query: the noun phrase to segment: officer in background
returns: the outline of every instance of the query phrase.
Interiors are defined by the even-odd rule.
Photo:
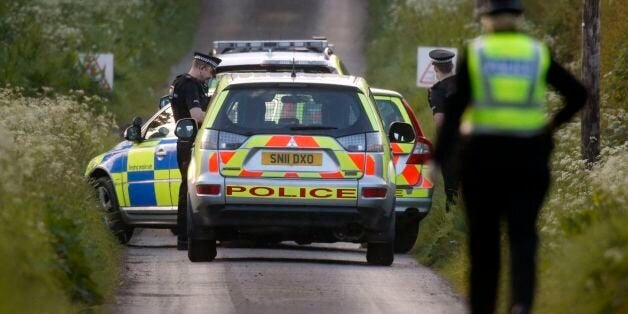
[[[472,41],[466,49],[466,55],[458,63],[457,91],[446,104],[444,122],[439,134],[434,159],[437,164],[445,164],[452,151],[461,120],[464,143],[461,162],[461,187],[469,224],[471,268],[470,281],[470,299],[472,313],[494,313],[500,262],[500,219],[506,219],[511,257],[511,313],[529,313],[533,304],[535,284],[537,241],[536,225],[538,214],[549,186],[550,177],[549,164],[550,153],[553,148],[552,135],[558,127],[570,120],[583,106],[587,97],[586,89],[567,71],[554,61],[546,45],[519,31],[522,23],[522,3],[517,0],[488,0],[480,10],[481,22],[486,33]],[[545,105],[546,84],[550,84],[565,98],[566,104],[551,119],[546,119]]]
[[[432,64],[438,81],[428,91],[428,102],[433,113],[433,117],[437,131],[442,125],[444,117],[445,103],[448,98],[451,98],[455,91],[455,80],[453,60],[455,56],[453,52],[442,49],[436,49],[429,52],[429,56],[432,60]],[[448,213],[450,205],[455,204],[458,194],[458,190],[459,180],[457,174],[457,159],[451,158],[448,163],[441,166],[444,183],[446,198],[446,210]]]
[[[171,99],[173,114],[176,121],[186,118],[194,118],[200,126],[202,124],[209,101],[207,81],[215,76],[215,69],[221,61],[221,59],[196,52],[190,69],[188,73],[177,76],[172,84],[173,88]],[[177,232],[178,236],[177,249],[182,250],[187,250],[187,171],[191,157],[193,141],[187,141],[179,140],[177,143],[177,160],[182,179],[179,194],[177,217]]]

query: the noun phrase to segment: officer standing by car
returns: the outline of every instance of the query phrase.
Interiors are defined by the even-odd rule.
[[[488,0],[480,10],[481,22],[486,33],[471,42],[458,66],[457,91],[446,104],[444,122],[439,134],[434,157],[436,164],[445,164],[453,149],[462,117],[463,148],[461,161],[461,186],[469,224],[471,268],[470,299],[472,313],[494,313],[500,258],[500,219],[504,217],[508,224],[508,237],[511,255],[511,313],[529,313],[533,305],[536,266],[537,238],[536,221],[548,188],[550,179],[549,162],[550,153],[553,148],[552,135],[558,127],[570,120],[583,106],[587,96],[586,90],[572,75],[553,60],[547,47],[542,43],[519,31],[522,21],[522,3],[517,0]],[[546,119],[544,104],[547,83],[553,86],[566,99],[566,104],[550,119]]]
[[[204,118],[207,107],[209,102],[207,80],[215,76],[215,70],[221,60],[215,57],[196,52],[189,72],[176,77],[172,84],[173,88],[171,96],[172,109],[174,115],[175,121],[186,118],[193,118],[200,125]],[[193,141],[187,141],[179,140],[177,143],[177,160],[182,179],[179,193],[177,217],[177,249],[182,250],[187,250],[187,244],[187,171],[191,157],[191,153]]]
[[[429,56],[432,60],[432,64],[438,81],[428,90],[428,102],[433,113],[433,117],[437,130],[442,126],[444,117],[445,103],[448,98],[451,98],[455,91],[455,87],[456,79],[453,71],[454,67],[453,60],[455,56],[453,52],[442,49],[436,49],[429,52]],[[450,158],[447,164],[441,167],[444,182],[446,198],[446,211],[448,212],[451,205],[455,204],[458,193],[459,180],[457,174],[457,160]]]

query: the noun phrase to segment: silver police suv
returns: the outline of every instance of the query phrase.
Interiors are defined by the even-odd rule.
[[[394,122],[387,134],[367,84],[363,78],[331,74],[279,73],[235,73],[225,75],[220,81],[202,126],[198,129],[195,120],[185,119],[178,122],[174,133],[182,140],[196,138],[188,175],[189,196],[188,209],[188,256],[192,262],[211,261],[217,256],[216,242],[238,239],[271,239],[275,241],[368,243],[366,259],[370,265],[391,265],[394,257],[395,217],[394,213],[396,173],[390,143],[408,143],[414,141],[415,135],[411,124]]]

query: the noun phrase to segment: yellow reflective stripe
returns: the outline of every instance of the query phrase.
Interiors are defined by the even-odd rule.
[[[534,54],[534,45],[530,44],[534,41],[530,37],[525,34],[519,33],[491,33],[493,34],[485,35],[480,37],[485,48],[484,51],[488,57],[497,58],[532,59]]]
[[[358,168],[353,161],[348,155],[347,153],[340,151],[335,151],[335,154],[340,164],[340,169],[343,170],[354,170],[362,171],[363,169]]]
[[[155,145],[144,147],[140,145],[136,146],[129,150],[128,155],[127,167],[127,171],[133,171],[131,172],[142,171],[154,171],[154,163]]]
[[[158,182],[154,182],[154,190],[156,201],[156,205],[159,206],[171,206],[173,205],[171,197],[170,184],[168,181],[162,181]]]
[[[312,178],[317,179],[321,178],[321,177],[320,173],[314,172],[301,172],[299,173],[298,174],[299,178]]]
[[[414,188],[410,189],[396,189],[395,194],[397,198],[422,198],[429,197],[429,189],[419,188]]]
[[[471,118],[474,130],[477,127],[483,128],[487,127],[491,128],[506,129],[536,130],[546,125],[546,118],[544,113],[541,109],[537,108],[522,109],[516,108],[480,108],[476,107],[471,110]]]
[[[338,150],[343,150],[343,149],[335,139],[330,137],[317,136],[313,138],[319,145],[321,148],[326,149],[331,149],[335,151]]]
[[[170,170],[166,169],[167,170],[155,170],[154,173],[154,179],[157,180],[169,180],[170,178]]]
[[[222,103],[223,103],[229,92],[228,90],[226,91],[221,92],[217,99],[211,102],[212,105],[209,107],[207,115],[203,123],[203,125],[207,128],[209,128],[214,122],[219,112]]]
[[[87,176],[88,176],[91,171],[101,163],[104,158],[105,154],[100,154],[102,155],[97,156],[90,160],[90,162],[89,162],[84,175]]]
[[[509,76],[500,76],[496,75],[490,78],[491,93],[495,101],[503,103],[520,103],[528,97],[530,90],[533,86],[534,82],[526,78]]]
[[[170,169],[169,172],[169,176],[171,180],[177,179],[181,179],[182,178],[181,173],[179,169]]]
[[[177,206],[178,204],[179,191],[181,183],[180,179],[179,181],[172,181],[170,185],[170,195],[172,202],[173,206]]]
[[[316,187],[301,187],[289,186],[285,187],[275,186],[258,186],[236,185],[228,185],[225,192],[226,197],[235,197],[277,199],[349,199],[353,200],[357,199],[358,193],[357,188],[338,188]]]
[[[268,136],[264,135],[265,136],[261,136],[257,135],[259,136],[254,136],[248,139],[244,145],[240,148],[243,148],[264,147],[268,141],[269,141],[272,136]]]
[[[364,109],[365,109],[370,122],[373,129],[376,130],[380,130],[378,120],[378,115],[374,110],[373,105],[370,105],[371,101],[363,94],[362,93],[358,93],[359,99],[360,99]]]
[[[123,180],[123,174],[121,173],[112,173],[111,176],[112,182],[114,186],[115,191],[119,206],[127,206],[127,205],[123,188],[123,183],[127,182]]]

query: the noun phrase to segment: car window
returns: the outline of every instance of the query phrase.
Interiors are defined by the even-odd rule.
[[[170,106],[158,115],[151,121],[149,123],[144,138],[148,140],[151,139],[170,137],[175,137],[174,130],[176,125],[171,107]]]
[[[382,119],[387,133],[391,123],[399,121],[404,122],[409,122],[404,119],[397,105],[392,101],[390,99],[376,98],[376,106],[379,112]]]
[[[297,86],[248,86],[229,89],[229,94],[223,103],[212,128],[240,134],[280,133],[285,134],[309,134],[338,136],[373,131],[356,88],[337,87]]]

